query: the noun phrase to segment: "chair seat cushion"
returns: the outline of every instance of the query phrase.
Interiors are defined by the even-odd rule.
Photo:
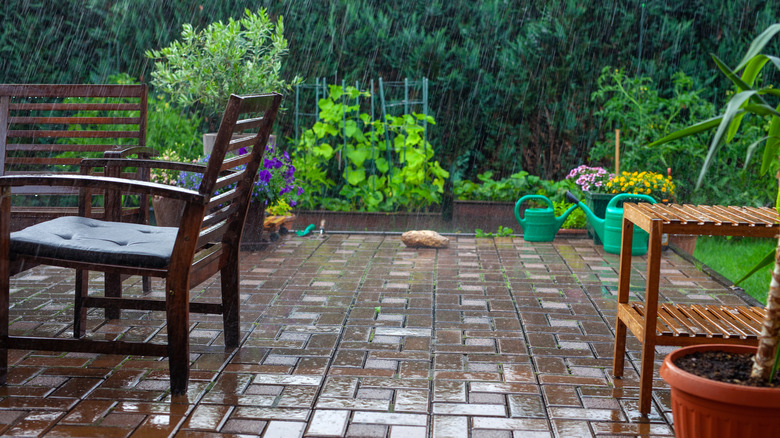
[[[58,218],[31,226],[20,231],[11,233],[10,249],[12,258],[16,255],[45,257],[72,261],[152,268],[164,268],[169,264],[178,228],[160,227],[139,224],[102,221],[83,217],[68,216]]]

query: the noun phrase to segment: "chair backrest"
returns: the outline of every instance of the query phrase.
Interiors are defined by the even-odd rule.
[[[143,149],[146,145],[147,95],[147,85],[86,85],[32,84],[14,85],[0,84],[0,175],[47,173],[79,173],[79,164],[83,158],[100,158],[108,156],[120,157],[120,152],[129,148]],[[36,195],[77,194],[73,189],[33,186],[15,189],[13,193]]]
[[[198,191],[209,199],[203,219],[197,245],[198,249],[206,249],[212,243],[220,241],[228,245],[239,245],[240,239],[258,172],[282,98],[279,93],[259,96],[231,96],[222,119],[215,143]],[[255,135],[246,135],[250,132]]]

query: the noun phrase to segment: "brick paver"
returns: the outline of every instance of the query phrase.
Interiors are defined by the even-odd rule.
[[[186,397],[169,397],[166,358],[47,352],[10,351],[8,385],[0,388],[0,434],[35,436],[141,436],[386,437],[551,437],[636,435],[673,436],[668,389],[659,377],[654,384],[653,412],[645,419],[637,414],[639,343],[628,337],[629,358],[624,379],[610,376],[618,259],[585,239],[559,238],[551,243],[529,243],[518,237],[482,239],[466,236],[452,237],[449,249],[405,249],[398,235],[328,234],[302,238],[292,235],[266,250],[242,254],[242,348],[224,351],[220,316],[191,315],[192,377]],[[12,281],[11,333],[31,335],[72,336],[72,271],[45,267],[29,271]],[[671,251],[663,254],[661,297],[677,302],[740,303],[744,300]],[[104,321],[102,311],[90,310],[87,325],[90,337],[166,341],[163,313],[125,310],[122,321]],[[217,276],[191,292],[194,300],[219,301]],[[640,298],[644,282],[643,257],[637,257],[631,292]],[[125,295],[142,296],[139,278],[128,280]],[[102,278],[94,273],[89,283],[98,292]],[[659,348],[657,361],[668,351]]]

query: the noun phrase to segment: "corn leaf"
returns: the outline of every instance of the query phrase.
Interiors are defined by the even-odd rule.
[[[738,285],[745,280],[753,275],[757,272],[766,267],[774,263],[775,259],[775,249],[773,249],[768,253],[746,274],[735,283],[735,285]]]
[[[759,36],[754,39],[742,60],[739,64],[736,69],[738,71],[744,67],[750,60],[752,58],[759,54],[768,43],[774,35],[780,32],[780,23],[777,23],[770,26],[763,32]]]
[[[768,130],[768,137],[766,146],[764,150],[760,174],[763,175],[768,171],[772,162],[777,159],[778,154],[780,150],[780,117],[773,117],[770,123],[770,126]]]
[[[723,116],[719,116],[700,122],[688,127],[674,132],[647,145],[651,147],[663,144],[681,138],[706,131],[715,127],[721,123]]]
[[[743,169],[747,169],[747,167],[750,161],[755,150],[760,144],[768,139],[766,136],[762,138],[751,144],[747,149],[747,151],[745,161],[743,168]],[[763,176],[763,171],[762,174]]]
[[[707,155],[701,169],[696,185],[697,190],[700,187],[705,175],[715,158],[716,154],[722,143],[723,138],[734,119],[742,110],[741,108],[745,102],[758,92],[754,90],[740,92],[732,97],[727,104],[723,117],[713,138]]]

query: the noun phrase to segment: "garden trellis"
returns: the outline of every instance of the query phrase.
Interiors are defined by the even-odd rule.
[[[376,82],[372,78],[368,83],[368,88],[362,88],[359,82],[355,82],[354,87],[361,92],[367,92],[371,95],[362,102],[359,96],[351,103],[345,93],[342,97],[342,105],[354,104],[370,115],[370,120],[375,120],[377,113],[377,106],[376,97],[378,93],[382,121],[386,121],[388,115],[409,115],[416,112],[426,116],[423,120],[423,139],[424,149],[427,154],[427,117],[430,113],[428,97],[428,79],[424,77],[419,80],[385,81],[380,77]],[[297,144],[300,140],[301,132],[320,119],[318,102],[329,94],[327,78],[317,78],[314,84],[300,84],[295,86],[294,136]],[[392,131],[388,130],[385,135],[387,162],[392,163],[392,146],[394,139]],[[376,148],[372,135],[371,152],[372,162],[376,156]],[[344,163],[345,157],[340,153],[338,161],[340,171]],[[358,125],[365,125],[358,115],[358,111],[354,120]],[[344,121],[342,129],[346,131],[346,111],[344,111]],[[341,84],[342,90],[347,88],[346,81],[342,80]],[[347,135],[344,131],[343,138],[345,147],[347,142]],[[402,150],[402,160],[405,161],[406,149]],[[376,171],[375,165],[372,169],[372,176]]]

